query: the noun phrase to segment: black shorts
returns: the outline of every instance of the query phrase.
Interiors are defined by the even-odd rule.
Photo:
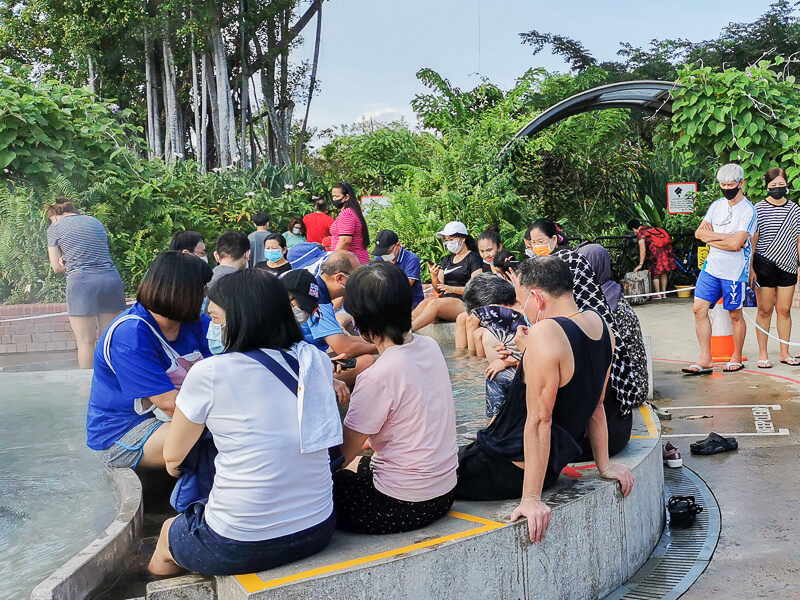
[[[774,263],[758,254],[755,254],[753,260],[753,269],[756,275],[756,279],[759,286],[765,288],[788,287],[795,286],[798,280],[798,273],[791,273],[784,270]]]

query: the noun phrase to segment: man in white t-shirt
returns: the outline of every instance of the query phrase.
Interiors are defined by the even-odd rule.
[[[733,327],[734,352],[723,370],[729,373],[743,369],[742,349],[747,329],[741,311],[750,267],[752,249],[750,238],[755,234],[757,221],[755,209],[743,193],[744,172],[742,166],[730,163],[720,168],[717,174],[723,196],[711,205],[695,234],[696,238],[710,246],[709,254],[697,281],[693,307],[695,318],[696,333],[700,344],[701,356],[697,363],[683,369],[684,373],[691,375],[712,373],[713,363],[711,351],[711,326],[708,310],[722,298],[724,310],[729,311]]]

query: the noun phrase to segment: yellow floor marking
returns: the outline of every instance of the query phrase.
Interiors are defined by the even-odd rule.
[[[648,435],[632,435],[630,439],[653,439],[658,438],[658,429],[655,423],[651,409],[643,404],[639,409],[644,419],[648,431]]]
[[[247,592],[251,593],[332,572],[341,570],[406,553],[420,549],[471,536],[503,527],[508,524],[489,520],[483,518],[454,511],[450,511],[447,515],[481,525],[482,526],[462,532],[440,537],[384,552],[334,564],[271,580],[264,582],[255,573],[236,576]]]

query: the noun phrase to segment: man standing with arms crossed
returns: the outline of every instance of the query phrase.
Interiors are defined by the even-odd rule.
[[[722,298],[724,309],[729,312],[733,327],[734,351],[723,370],[728,373],[743,369],[742,350],[746,333],[746,325],[743,319],[742,309],[746,283],[749,275],[752,250],[750,239],[756,231],[757,219],[755,209],[743,193],[744,170],[740,165],[729,163],[720,168],[716,176],[724,196],[711,205],[695,234],[696,238],[710,246],[709,254],[697,281],[693,307],[697,337],[700,344],[701,354],[699,361],[681,370],[688,375],[710,374],[713,370],[713,360],[711,352],[711,326],[708,310]]]

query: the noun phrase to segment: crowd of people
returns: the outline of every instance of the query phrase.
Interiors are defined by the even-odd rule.
[[[455,499],[520,500],[510,519],[527,517],[530,540],[542,541],[551,513],[541,496],[568,463],[594,460],[601,477],[618,481],[626,497],[635,483],[629,468],[611,460],[631,439],[632,410],[648,398],[647,364],[639,321],[612,276],[609,253],[596,243],[573,249],[555,222],[539,219],[524,231],[524,262],[504,248],[498,229],[492,226],[473,238],[464,223],[452,220],[437,235],[447,252],[439,264],[427,263],[434,295],[424,296],[420,260],[391,229],[377,232],[371,252],[368,226],[351,185],[341,182],[330,193],[339,216],[328,216],[326,200],[316,200],[315,212],[291,222],[287,233],[270,233],[270,214],[255,214],[251,236],[231,230],[218,237],[214,249],[215,269],[209,266],[205,240],[192,230],[176,233],[168,249],[153,261],[138,289],[135,303],[116,317],[125,304],[121,282],[110,258],[105,228],[61,197],[49,210],[48,242],[53,270],[67,272],[70,319],[87,333],[78,340],[82,366],[95,366],[87,418],[88,444],[109,467],[162,468],[184,479],[192,470],[189,461],[214,461],[207,492],[164,524],[149,570],[158,575],[188,570],[209,574],[229,574],[263,570],[317,553],[327,545],[335,529],[374,534],[402,532],[424,527],[447,513]],[[750,277],[759,281],[759,321],[768,329],[773,305],[777,308],[779,334],[788,340],[787,289],[797,281],[800,209],[786,198],[786,173],[773,169],[766,175],[770,198],[753,207],[742,194],[742,167],[727,164],[718,175],[724,197],[711,206],[696,235],[712,247],[693,302],[703,356],[686,372],[701,373],[710,367],[708,308],[721,297],[731,312],[738,351],[726,370],[736,370],[745,330],[735,292]],[[436,320],[456,322],[456,344],[485,359],[486,415],[491,421],[467,447],[457,448],[453,393],[445,359],[437,343],[417,331]],[[782,345],[781,361],[794,360]],[[751,237],[758,259],[750,262]]]

